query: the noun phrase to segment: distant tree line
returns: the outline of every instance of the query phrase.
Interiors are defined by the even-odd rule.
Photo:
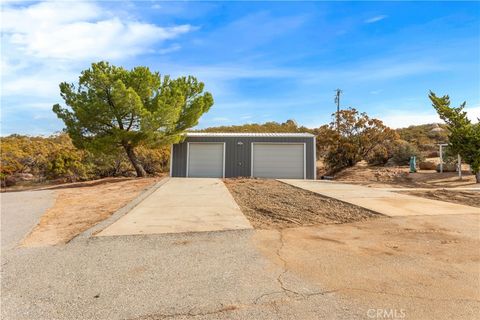
[[[76,148],[67,134],[63,133],[46,137],[36,137],[20,135],[12,135],[0,138],[1,147],[0,160],[0,177],[3,186],[16,184],[23,181],[28,182],[42,182],[47,181],[70,182],[117,176],[136,176],[135,171],[126,155],[119,151],[111,153],[96,153]],[[167,171],[170,152],[168,145],[156,148],[139,147],[137,151],[139,160],[148,174],[155,174]]]
[[[279,133],[299,133],[304,132],[315,133],[315,129],[311,129],[303,126],[298,126],[295,120],[290,119],[285,122],[281,123],[272,121],[261,124],[255,123],[240,125],[223,126],[211,127],[203,129],[196,131],[205,132],[247,132],[260,133],[264,132]]]

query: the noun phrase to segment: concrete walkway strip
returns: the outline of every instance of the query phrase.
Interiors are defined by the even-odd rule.
[[[170,178],[169,180],[136,206],[127,214],[101,232],[96,236],[109,236],[143,234],[176,233],[214,231],[245,229],[253,229],[248,220],[243,214],[226,187],[220,179],[208,178]]]
[[[480,187],[453,187],[451,188],[377,188],[379,189],[389,191],[399,192],[408,191],[467,191],[480,192]]]
[[[365,208],[388,216],[438,215],[461,214],[480,214],[480,208],[440,201],[434,200],[377,189],[354,185],[317,181],[280,179],[279,181],[307,190]]]

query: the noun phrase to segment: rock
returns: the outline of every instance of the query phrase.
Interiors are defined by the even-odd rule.
[[[393,159],[392,157],[391,159],[390,159],[386,162],[385,167],[393,167],[397,166],[397,165]]]
[[[450,163],[448,164],[444,163],[443,166],[443,172],[456,172],[457,167],[455,163]],[[439,172],[440,172],[440,165],[439,163],[436,167],[436,171]]]
[[[13,176],[8,176],[3,180],[2,181],[5,187],[9,187],[15,185],[17,181],[15,177]]]
[[[432,161],[424,161],[419,163],[419,168],[422,170],[436,170],[436,164]]]
[[[21,181],[31,181],[35,178],[33,174],[27,173],[16,173],[14,176],[16,180]]]

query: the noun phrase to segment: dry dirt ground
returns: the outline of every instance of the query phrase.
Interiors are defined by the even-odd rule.
[[[332,224],[359,221],[380,217],[381,215],[365,209],[333,199],[274,180],[256,179],[225,179],[224,182],[241,208],[242,212],[247,216],[253,226],[258,229],[280,229],[284,228],[320,224]]]
[[[55,189],[57,193],[55,203],[41,218],[39,223],[26,237],[22,242],[22,246],[36,246],[53,245],[62,243],[66,243],[77,235],[93,226],[99,222],[107,218],[117,210],[126,205],[144,190],[159,180],[161,178],[145,178],[141,179],[129,178],[111,178],[58,186],[47,189]]]
[[[373,187],[398,188],[412,187],[413,188],[433,188],[476,187],[480,185],[475,183],[475,176],[467,171],[462,171],[463,176],[460,180],[457,172],[450,172],[438,173],[434,170],[420,170],[416,173],[409,173],[409,167],[394,167],[370,166],[365,162],[362,161],[353,167],[344,170],[335,175],[334,182],[344,182],[352,184],[358,184]]]
[[[400,192],[397,193],[409,194],[410,195],[422,197],[430,199],[443,201],[455,203],[477,207],[480,207],[480,189],[477,191],[458,191],[441,189],[439,190],[420,190]]]
[[[339,225],[328,225],[277,230],[258,230],[255,234],[255,242],[262,253],[286,271],[278,280],[283,283],[290,275],[300,276],[324,287],[324,294],[334,294],[339,295],[358,305],[362,305],[369,309],[394,310],[398,316],[394,319],[477,319],[480,312],[480,243],[478,227],[480,220],[478,215],[424,216],[385,218]],[[292,296],[302,297],[295,289],[291,288]],[[391,317],[372,317],[382,319]]]

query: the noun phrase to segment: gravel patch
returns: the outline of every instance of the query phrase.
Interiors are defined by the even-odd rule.
[[[383,216],[371,211],[308,191],[285,184],[275,180],[255,179],[224,179],[225,184],[230,191],[243,212],[247,217],[255,228],[260,229],[278,229],[301,226],[321,224],[331,224],[346,223],[366,220]]]

